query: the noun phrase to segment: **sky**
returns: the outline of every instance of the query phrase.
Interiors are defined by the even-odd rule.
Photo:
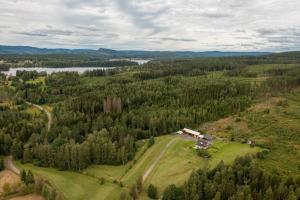
[[[217,50],[222,51],[271,51],[275,52],[300,50],[300,0],[0,0],[0,45],[23,45],[52,48],[86,48],[94,49],[103,48],[141,50],[174,50],[209,51]]]

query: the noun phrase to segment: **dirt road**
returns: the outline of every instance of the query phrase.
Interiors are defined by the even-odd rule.
[[[15,174],[20,175],[20,170],[14,165],[13,161],[13,157],[12,156],[8,156],[6,157],[5,157],[4,161],[6,169],[7,169],[15,173]]]
[[[144,183],[145,181],[150,174],[156,166],[160,160],[167,150],[170,145],[174,142],[176,138],[173,138],[165,147],[160,153],[158,156],[148,169],[147,169],[142,178],[142,179]]]
[[[47,130],[49,131],[51,129],[52,121],[52,116],[50,112],[41,106],[39,105],[28,102],[25,102],[29,105],[31,105],[42,111],[46,113],[48,119]]]

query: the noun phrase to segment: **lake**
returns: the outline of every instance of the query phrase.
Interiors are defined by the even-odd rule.
[[[9,76],[16,76],[16,72],[19,71],[30,71],[45,72],[48,74],[50,74],[58,72],[77,72],[80,74],[84,73],[85,71],[101,69],[113,69],[113,67],[108,68],[104,67],[75,67],[57,68],[50,68],[44,67],[28,68],[21,67],[17,68],[10,68],[9,71],[5,71],[1,72]],[[140,65],[144,64],[150,61],[150,60],[131,59],[127,59],[136,62]],[[115,60],[117,60],[116,58]],[[124,60],[123,58],[122,60]]]

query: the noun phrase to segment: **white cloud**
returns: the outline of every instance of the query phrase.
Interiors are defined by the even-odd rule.
[[[0,43],[11,45],[29,45],[41,47],[89,48],[105,47],[119,49],[179,50],[195,50],[199,51],[212,50],[237,51],[267,51],[300,50],[300,0],[294,0],[250,0],[142,0],[44,0],[18,0],[12,1],[0,0]]]

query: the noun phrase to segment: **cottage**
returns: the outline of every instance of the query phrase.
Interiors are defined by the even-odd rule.
[[[198,138],[200,137],[198,136],[202,135],[198,132],[190,129],[185,128],[181,131],[185,134],[187,134],[193,137]]]

